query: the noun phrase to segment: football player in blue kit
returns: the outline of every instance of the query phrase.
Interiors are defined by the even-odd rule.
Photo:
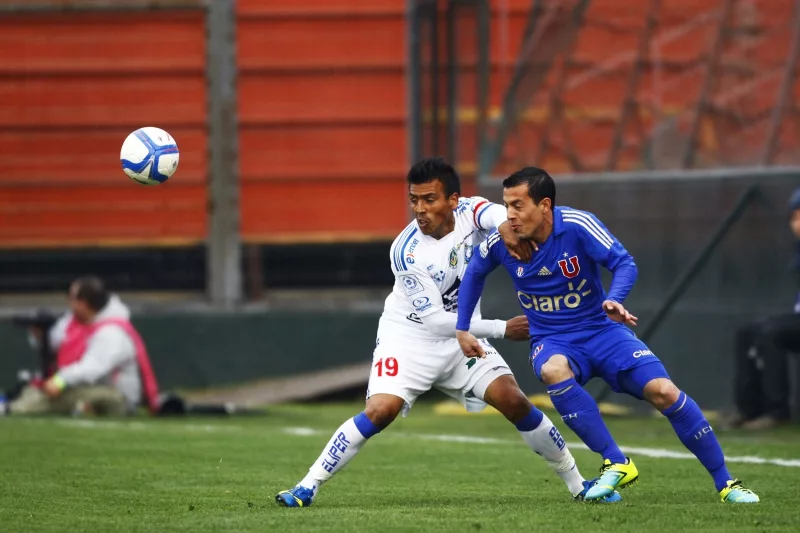
[[[527,167],[509,176],[503,183],[508,222],[519,237],[531,241],[538,250],[527,264],[514,258],[506,250],[496,231],[478,246],[460,287],[457,329],[457,336],[465,357],[482,357],[484,348],[469,331],[473,310],[481,295],[487,275],[501,264],[509,273],[514,283],[518,300],[529,321],[531,341],[530,362],[537,377],[545,384],[554,406],[565,422],[591,450],[603,456],[600,480],[586,493],[586,500],[602,498],[638,479],[638,471],[632,460],[624,455],[608,431],[595,401],[583,387],[592,377],[601,377],[615,392],[623,392],[650,403],[668,419],[682,443],[695,455],[711,475],[723,502],[738,503],[756,503],[760,498],[728,472],[720,445],[711,427],[696,403],[673,383],[660,360],[627,326],[635,326],[638,319],[622,306],[637,277],[637,268],[632,256],[592,213],[555,205],[556,191],[554,180],[541,168]],[[614,276],[607,294],[600,276],[600,266],[609,270]]]

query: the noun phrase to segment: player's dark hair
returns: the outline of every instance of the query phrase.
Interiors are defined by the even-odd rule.
[[[431,182],[438,179],[443,185],[446,197],[449,197],[455,193],[461,194],[460,179],[454,168],[450,165],[441,157],[430,157],[422,160],[412,166],[408,173],[406,180],[409,185],[413,184],[417,185]]]
[[[87,304],[93,311],[97,312],[104,308],[108,303],[110,298],[110,294],[106,287],[104,282],[98,277],[94,276],[85,276],[75,280],[76,290],[76,298],[87,303]]]
[[[556,206],[556,190],[554,180],[545,170],[535,167],[526,167],[512,174],[503,181],[503,187],[508,188],[515,187],[520,185],[527,184],[528,190],[528,194],[534,201],[537,205],[545,198],[550,198],[552,206]]]

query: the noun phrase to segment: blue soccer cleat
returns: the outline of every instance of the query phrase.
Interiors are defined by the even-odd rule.
[[[612,493],[605,497],[593,500],[586,500],[586,495],[590,489],[598,482],[598,478],[583,481],[583,490],[578,494],[574,496],[574,501],[589,501],[595,503],[614,503],[619,502],[623,499],[617,491],[613,491]]]
[[[314,490],[298,485],[292,489],[281,491],[274,497],[277,503],[285,507],[309,507],[313,502],[314,494]]]
[[[741,481],[737,480],[729,480],[726,487],[720,491],[721,501],[725,503],[758,503],[760,500],[758,496],[751,490],[743,487]]]

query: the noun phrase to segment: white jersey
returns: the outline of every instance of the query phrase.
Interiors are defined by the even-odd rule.
[[[496,224],[505,220],[505,208],[480,197],[465,197],[460,199],[455,214],[455,226],[453,231],[439,240],[423,234],[415,220],[410,223],[393,242],[390,253],[391,268],[395,276],[393,291],[386,299],[378,330],[378,338],[393,337],[411,337],[422,340],[440,340],[444,338],[427,331],[421,319],[440,310],[456,314],[460,284],[473,253],[473,247],[483,241],[491,230],[496,229]],[[475,309],[473,319],[481,318],[479,302]]]

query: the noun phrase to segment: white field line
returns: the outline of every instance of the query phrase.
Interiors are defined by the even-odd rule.
[[[241,430],[243,426],[205,424],[163,425],[143,422],[101,421],[82,419],[62,419],[54,422],[64,426],[91,429],[112,429],[145,430],[163,428],[184,430],[190,432],[207,432]],[[442,434],[422,434],[395,432],[389,432],[390,436],[417,440],[488,445],[519,445],[519,440],[502,439],[464,435]],[[632,455],[663,459],[696,460],[695,456],[691,453],[660,448],[621,446],[621,450]],[[727,463],[762,464],[800,468],[800,459],[767,458],[758,456],[726,456]],[[286,427],[281,430],[284,434],[299,436],[318,436],[327,434],[327,432],[306,427]],[[587,446],[581,443],[573,443],[568,446],[574,450],[588,450]],[[37,422],[53,423],[53,420],[38,420]]]
[[[519,440],[514,440],[446,434],[414,434],[394,432],[390,434],[398,437],[432,441],[477,444],[504,445],[510,444],[515,445],[519,444]],[[695,456],[690,453],[658,448],[621,446],[621,450],[634,456],[641,456],[664,459],[697,460]],[[731,463],[766,464],[787,467],[800,467],[800,459],[790,459],[768,458],[756,456],[726,456],[726,462]],[[310,428],[284,428],[284,433],[300,436],[322,435],[324,432]],[[580,443],[569,444],[570,449],[588,450],[587,445]]]
[[[118,429],[138,431],[165,429],[169,430],[176,429],[181,431],[196,432],[233,431],[240,430],[242,426],[226,425],[196,424],[185,424],[179,425],[151,423],[142,421],[100,420],[73,418],[75,419],[62,419],[52,420],[42,419],[38,420],[34,419],[30,419],[30,421],[49,423],[55,423],[62,426],[79,428],[94,429]]]

